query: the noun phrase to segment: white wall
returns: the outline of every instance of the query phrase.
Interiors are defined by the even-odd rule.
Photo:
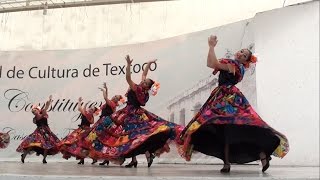
[[[291,149],[284,162],[277,159],[272,163],[300,165],[319,165],[319,1],[301,5],[288,7],[258,14],[253,19],[255,45],[256,51],[259,55],[256,72],[257,84],[257,95],[259,113],[270,125],[287,135],[290,143]]]

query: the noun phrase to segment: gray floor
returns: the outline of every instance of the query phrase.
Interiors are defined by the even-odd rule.
[[[89,162],[84,165],[78,165],[73,162],[52,162],[44,165],[40,162],[27,162],[23,164],[19,162],[0,162],[0,179],[3,180],[30,179],[60,180],[65,179],[74,180],[72,179],[95,180],[110,179],[114,180],[125,179],[142,180],[146,179],[150,180],[155,179],[160,180],[173,179],[171,180],[190,179],[203,179],[207,180],[226,179],[241,179],[245,180],[258,179],[319,179],[319,167],[295,167],[275,166],[271,166],[266,173],[261,173],[261,167],[257,165],[232,165],[231,173],[226,175],[219,172],[221,165],[199,165],[167,164],[154,164],[151,168],[147,168],[145,164],[138,164],[138,168],[126,168],[113,165],[103,167],[96,165],[91,165]]]

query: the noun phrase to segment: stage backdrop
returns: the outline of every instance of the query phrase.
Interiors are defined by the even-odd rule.
[[[39,103],[43,105],[50,95],[53,95],[53,102],[49,110],[49,124],[51,129],[61,139],[65,136],[80,123],[76,104],[79,97],[83,97],[85,103],[89,106],[100,106],[104,100],[100,88],[105,81],[109,89],[109,97],[118,94],[124,95],[128,87],[125,78],[125,57],[128,53],[133,59],[131,70],[133,81],[139,83],[146,62],[153,59],[159,59],[156,63],[152,64],[148,76],[162,85],[157,96],[151,97],[145,108],[150,111],[170,121],[185,125],[189,122],[195,112],[199,109],[211,92],[217,85],[217,76],[211,75],[212,70],[206,67],[206,62],[208,47],[207,39],[210,34],[217,34],[219,41],[217,48],[217,57],[232,57],[233,53],[242,47],[253,47],[250,31],[248,31],[249,21],[243,21],[225,26],[168,39],[145,43],[113,47],[91,49],[73,50],[0,52],[0,112],[1,116],[0,123],[1,132],[11,130],[11,143],[7,149],[1,150],[0,157],[3,161],[9,159],[15,160],[19,159],[19,154],[15,150],[23,138],[32,132],[37,127],[32,122],[33,115],[30,110],[33,103]],[[247,73],[244,82],[239,86],[252,104],[256,107],[255,70],[251,68]],[[174,147],[171,153],[162,157],[161,162],[184,162],[177,154]],[[62,160],[61,154],[54,156],[52,160]],[[206,158],[204,162],[211,162],[213,158]],[[196,156],[195,161],[199,158],[204,159],[202,155]],[[37,158],[29,155],[27,159]]]

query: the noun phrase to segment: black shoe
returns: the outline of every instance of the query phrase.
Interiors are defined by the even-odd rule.
[[[219,171],[222,173],[229,173],[230,171],[230,164],[228,165],[224,165],[224,167]]]
[[[107,160],[105,160],[101,163],[98,164],[102,166],[106,164],[109,165],[109,161]]]
[[[78,164],[82,164],[83,166],[84,162],[84,159],[81,159],[78,163]]]
[[[128,164],[124,166],[127,168],[133,168],[131,167],[137,168],[137,161],[133,162],[135,161],[132,161]]]
[[[268,169],[270,165],[269,161],[271,160],[271,157],[269,157],[261,159],[261,161],[266,160],[266,164],[263,166],[262,171],[263,172],[264,172]]]
[[[21,162],[24,163],[24,160],[25,158],[23,154],[21,154]]]
[[[93,160],[91,164],[93,165],[94,164],[98,161],[97,160]]]
[[[42,163],[43,161],[43,164],[47,164],[47,163],[46,159],[43,159]]]
[[[148,168],[151,167],[151,166],[153,162],[153,159],[156,157],[152,154],[149,155],[151,156],[147,158],[148,164]]]

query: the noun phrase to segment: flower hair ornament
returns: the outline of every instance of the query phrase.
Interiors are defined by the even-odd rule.
[[[100,113],[101,112],[101,108],[99,107],[94,107],[95,111],[95,113]]]
[[[254,64],[256,64],[257,60],[257,55],[256,54],[252,54],[248,62],[248,63],[245,64],[245,67],[248,68],[249,68],[251,63]]]
[[[123,105],[126,101],[122,96],[121,97],[118,102],[118,106],[119,106]]]
[[[154,83],[151,87],[149,91],[150,94],[154,96],[156,95],[160,87],[160,83],[156,82],[154,82]]]
[[[256,63],[257,61],[257,55],[256,54],[252,54],[250,60],[251,63]]]

